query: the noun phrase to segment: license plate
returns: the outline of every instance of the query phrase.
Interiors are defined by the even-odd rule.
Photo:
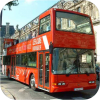
[[[78,91],[83,90],[83,88],[74,88],[74,91]]]

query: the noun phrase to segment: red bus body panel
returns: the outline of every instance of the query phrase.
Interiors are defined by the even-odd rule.
[[[96,87],[96,83],[95,79],[96,81],[96,75],[95,74],[91,74],[88,76],[85,74],[80,74],[74,75],[76,74],[68,76],[66,75],[53,75],[52,73],[51,78],[52,76],[51,82],[51,90],[52,94],[54,92],[59,92],[70,91],[74,91],[75,88],[83,88],[83,90],[91,89],[95,89]],[[64,87],[62,84],[61,86],[57,85],[56,86],[52,85],[52,83],[63,83],[61,82],[65,83]],[[89,84],[89,81],[95,81],[95,82],[94,84]]]
[[[53,44],[54,42],[54,47],[63,47],[72,48],[76,48],[87,49],[87,48],[91,49],[95,49],[94,35],[87,36],[89,35],[85,34],[81,34],[77,33],[63,32],[55,31],[54,34],[54,40]]]

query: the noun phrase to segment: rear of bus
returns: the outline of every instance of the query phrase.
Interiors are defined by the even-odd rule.
[[[96,87],[96,76],[94,66],[94,56],[95,44],[95,40],[92,22],[90,17],[87,15],[76,12],[65,10],[58,9],[54,9],[53,12],[53,31],[53,49],[52,62],[51,85],[51,91],[49,92],[54,92],[73,91],[78,91],[82,90],[95,89]]]

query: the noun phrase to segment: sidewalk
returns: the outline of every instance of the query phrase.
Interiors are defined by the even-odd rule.
[[[7,78],[7,76],[3,75],[2,71],[2,67],[0,65],[0,80],[3,78]]]
[[[0,65],[0,87],[3,93],[9,98],[13,100],[15,100],[14,96],[4,87],[3,87],[1,83],[2,81],[2,79],[6,79],[8,77],[2,74],[2,69]]]
[[[0,80],[1,82],[1,78],[5,76],[2,74],[2,66],[0,66]]]

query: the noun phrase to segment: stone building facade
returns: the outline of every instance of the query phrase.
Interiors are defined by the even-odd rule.
[[[0,30],[0,54],[2,57],[3,49],[3,41],[4,43],[3,39],[6,38],[11,38],[9,37],[15,33],[15,31],[14,26],[10,25],[8,24],[10,23],[6,23],[6,25],[2,25],[1,29]]]
[[[98,9],[94,4],[86,0],[76,0],[65,2],[67,1],[61,0],[52,7],[54,8],[64,9],[71,10],[79,12],[86,14],[89,14],[87,15],[91,16],[94,28],[96,41],[96,51],[95,51],[97,54],[97,62],[100,62],[100,46],[99,42],[100,32],[99,27],[100,29],[100,17]],[[38,17],[34,19],[27,24],[25,26],[20,29],[18,29],[18,25],[16,26],[16,30],[14,35],[10,37],[14,39],[19,39],[21,43],[23,41],[24,41],[28,39],[31,34],[33,38],[37,36],[38,32],[39,25],[38,22],[38,20],[39,22]],[[71,24],[69,23],[65,23],[65,22],[64,20],[64,24]]]
[[[0,55],[4,54],[3,53],[3,46],[4,38],[10,38],[15,32],[14,26],[12,25],[9,24],[11,23],[6,23],[6,25],[2,25],[2,27],[0,29]]]

